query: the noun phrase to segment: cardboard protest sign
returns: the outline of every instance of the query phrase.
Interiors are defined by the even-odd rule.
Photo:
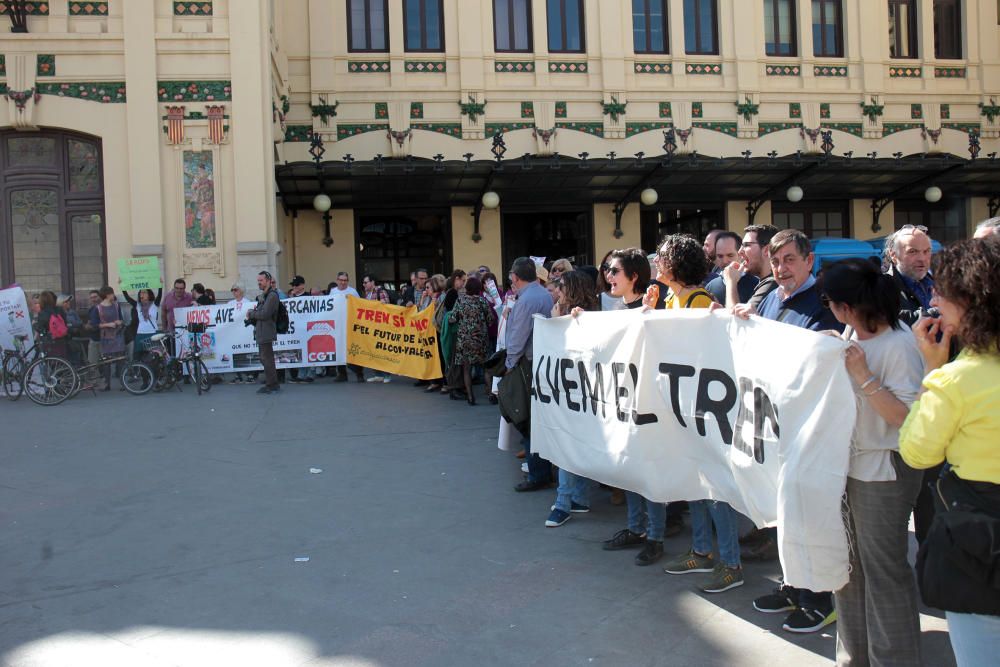
[[[433,320],[434,304],[418,312],[414,306],[402,307],[348,296],[348,363],[418,379],[434,379],[441,376],[437,334]]]
[[[855,414],[855,397],[843,362],[843,341],[765,319],[737,320],[722,312],[684,311],[585,313],[576,318],[534,319],[531,450],[571,472],[638,493],[655,502],[710,499],[726,501],[760,526],[776,525],[786,583],[815,590],[837,590],[848,581],[848,547],[841,514]]]
[[[291,368],[311,366],[333,366],[346,364],[345,347],[346,300],[340,295],[295,297],[283,300],[289,315],[289,332],[278,336],[274,347],[277,368]],[[198,335],[202,358],[210,373],[239,372],[262,370],[258,348],[254,338],[252,326],[245,326],[246,311],[255,307],[255,301],[246,299],[241,302],[233,300],[226,303],[208,306],[195,306],[176,310],[176,322],[178,326],[194,323],[212,324],[203,334],[191,334],[182,339],[182,350],[189,346],[190,336]]]
[[[0,349],[9,350],[15,350],[15,338],[21,338],[28,341],[28,347],[33,337],[31,325],[31,318],[24,291],[21,287],[17,286],[6,289],[0,290]]]
[[[154,256],[148,257],[121,258],[117,260],[120,280],[122,289],[128,291],[137,291],[141,289],[157,289],[162,287],[159,258]]]

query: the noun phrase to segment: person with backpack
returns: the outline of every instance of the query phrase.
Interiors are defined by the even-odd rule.
[[[257,281],[261,294],[256,297],[256,307],[246,313],[246,325],[254,325],[254,336],[258,346],[261,363],[264,367],[265,385],[257,391],[261,394],[277,393],[280,389],[275,362],[273,346],[278,333],[278,321],[280,313],[284,308],[273,285],[273,277],[269,272],[263,271],[258,274]],[[288,322],[287,311],[284,312],[284,328],[287,332]]]
[[[68,343],[70,339],[69,329],[61,309],[57,307],[55,294],[51,291],[42,291],[39,296],[39,311],[35,323],[35,328],[48,344],[48,353],[54,356],[68,358]]]

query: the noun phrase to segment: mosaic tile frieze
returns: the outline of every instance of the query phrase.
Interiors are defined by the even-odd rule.
[[[789,118],[798,119],[802,119],[801,103],[796,102],[792,103],[789,103]]]
[[[634,72],[638,74],[672,74],[672,63],[645,62],[634,62]]]
[[[814,65],[814,77],[848,77],[848,67],[845,65]]]
[[[673,122],[661,121],[648,121],[644,122],[626,122],[626,138],[631,137],[646,132],[650,131],[667,129],[673,127]]]
[[[309,142],[312,136],[312,125],[286,125],[284,139],[287,142]]]
[[[935,78],[955,78],[964,79],[967,75],[967,68],[963,67],[934,67],[934,74]]]
[[[388,131],[389,127],[388,123],[360,123],[356,124],[337,124],[337,137],[339,141],[347,138],[369,132]]]
[[[232,86],[230,81],[158,81],[158,99],[162,102],[172,102],[183,101],[187,102],[208,101],[231,101]]]
[[[692,127],[718,132],[735,137],[737,136],[737,123],[733,122],[707,121],[697,121],[692,123]]]
[[[517,130],[526,129],[533,129],[535,126],[534,122],[491,122],[485,124],[485,132],[486,136],[496,135],[498,133],[505,133]]]
[[[388,108],[388,103],[384,102],[379,102],[374,104],[374,115],[375,119],[380,120],[387,120],[389,115]]]
[[[771,64],[765,66],[765,74],[768,76],[799,76],[801,73],[801,67],[797,65],[769,65]]]
[[[588,69],[588,63],[585,61],[577,61],[575,62],[550,62],[548,65],[548,71],[551,73],[587,73]]]
[[[685,67],[686,73],[696,75],[722,75],[722,65],[719,63],[687,63]]]
[[[424,123],[411,123],[411,130],[422,130],[442,134],[460,139],[462,136],[462,128],[461,123],[435,123],[428,122]]]
[[[950,119],[950,104],[940,104],[940,119],[945,120]]]
[[[801,122],[760,122],[758,125],[758,136],[764,136],[776,132],[791,129],[799,129],[803,126]]]
[[[174,16],[213,16],[213,3],[209,0],[202,0],[200,1],[173,1],[173,10]]]
[[[70,16],[108,16],[108,2],[84,2],[70,1],[68,4],[68,12]]]
[[[659,118],[672,118],[672,106],[671,102],[667,101],[665,102],[661,101],[658,106]]]
[[[858,137],[862,137],[862,123],[827,123],[825,122],[820,125],[824,129],[841,131]]]
[[[601,122],[557,122],[556,127],[560,129],[573,130],[603,138],[604,134],[604,124]]]
[[[390,61],[350,61],[348,64],[348,71],[351,73],[386,73],[390,72]]]
[[[534,113],[533,102],[527,101],[522,101],[520,104],[520,118],[534,118]]]
[[[919,129],[923,128],[923,123],[903,122],[885,122],[883,125],[883,136],[888,136],[900,132],[913,129]]]
[[[37,54],[36,76],[41,77],[51,77],[56,75],[56,58],[54,54]]]
[[[43,95],[48,95],[78,99],[103,103],[123,103],[127,102],[126,93],[126,87],[124,82],[75,82],[71,83],[38,83],[38,92]]]
[[[891,66],[889,69],[889,74],[890,78],[922,78],[922,67],[901,67]]]
[[[556,101],[555,104],[555,118],[568,118],[567,103],[564,101]]]
[[[25,9],[28,16],[49,16],[50,2],[25,2]],[[7,14],[12,3],[0,1],[0,14]]]
[[[443,73],[447,71],[447,66],[446,61],[424,61],[408,60],[404,62],[404,70],[409,73]]]
[[[420,119],[424,118],[424,102],[411,102],[410,107],[410,119]]]
[[[532,61],[495,61],[494,66],[495,72],[500,73],[531,73],[535,72],[535,63]]]

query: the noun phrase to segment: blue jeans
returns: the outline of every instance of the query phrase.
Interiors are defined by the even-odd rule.
[[[738,515],[727,502],[708,500],[690,501],[689,506],[692,528],[692,545],[695,552],[706,555],[713,552],[712,527],[714,522],[717,537],[719,562],[731,568],[740,568],[740,552],[738,538]]]
[[[639,494],[631,491],[625,491],[628,516],[628,528],[634,533],[641,534],[646,532],[646,539],[652,541],[663,541],[666,521],[666,504],[649,501]]]
[[[559,483],[555,505],[556,509],[566,512],[570,512],[572,503],[588,507],[590,506],[590,495],[593,482],[588,478],[579,476],[560,468],[558,472]]]
[[[970,667],[993,664],[1000,652],[1000,616],[971,614],[946,611],[950,638],[951,643],[958,667]]]
[[[525,459],[528,465],[528,481],[533,483],[535,482],[550,483],[552,480],[552,466],[550,462],[531,452],[529,438],[523,438],[523,444],[526,454]]]

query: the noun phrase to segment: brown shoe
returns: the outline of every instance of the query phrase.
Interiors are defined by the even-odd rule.
[[[524,450],[520,450],[515,456],[519,459],[524,459],[526,456],[526,451]]]
[[[611,491],[610,501],[612,505],[619,506],[625,504],[626,501],[624,491],[620,489],[614,488]]]
[[[745,545],[741,548],[741,561],[772,561],[778,559],[778,548],[776,543],[772,539],[768,539],[755,545],[749,547]]]

